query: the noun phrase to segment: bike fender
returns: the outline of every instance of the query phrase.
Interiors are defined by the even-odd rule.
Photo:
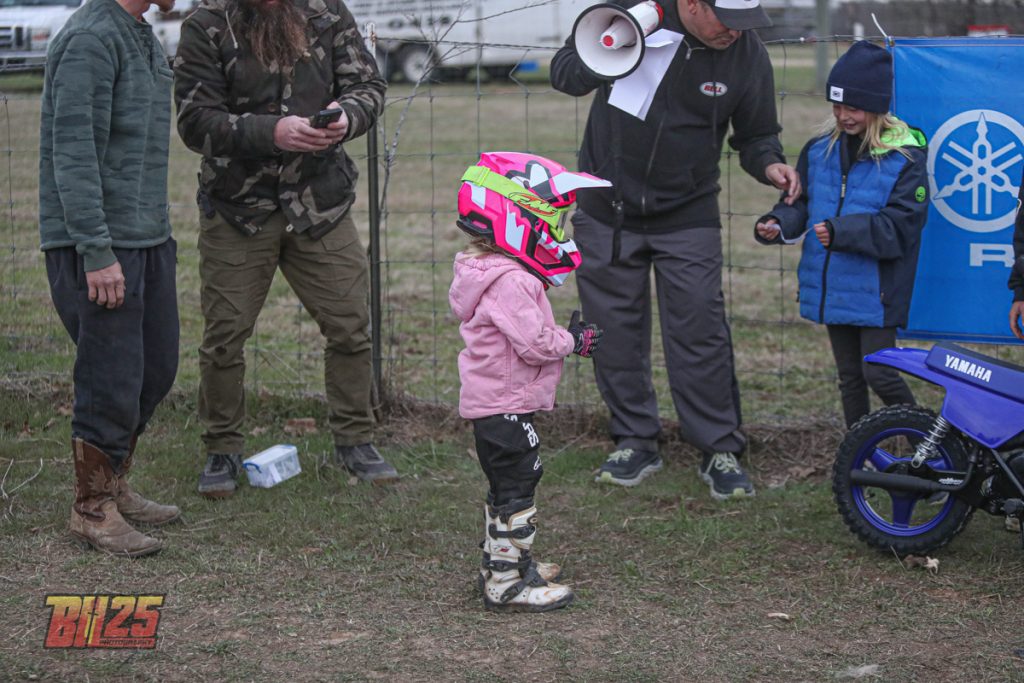
[[[973,385],[946,374],[935,371],[925,364],[930,351],[908,348],[889,348],[865,356],[867,362],[889,366],[944,388],[946,392],[941,413],[954,427],[989,448],[996,448],[1015,436],[1024,429],[1024,405],[998,394],[978,388]]]
[[[865,356],[864,360],[870,363],[890,366],[908,374],[914,375],[931,383],[946,387],[951,380],[949,376],[935,371],[926,365],[928,351],[920,349],[908,348],[887,348]]]
[[[994,393],[983,390],[962,382],[957,382],[955,390],[948,388],[941,413],[952,424],[961,431],[985,446],[995,449],[1014,437],[1024,429],[1024,405]]]

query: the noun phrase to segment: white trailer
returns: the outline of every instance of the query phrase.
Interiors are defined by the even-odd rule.
[[[45,64],[47,47],[69,18],[86,0],[1,0],[0,5],[0,72],[42,69]],[[177,0],[174,9],[168,13],[159,12],[155,6],[151,6],[144,15],[148,22],[152,24],[155,32],[169,58],[173,57],[176,52],[182,20],[192,8],[194,0]]]
[[[517,69],[528,70],[548,61],[555,50],[565,42],[580,11],[599,0],[347,0],[347,4],[361,28],[372,21],[377,35],[377,59],[386,77],[400,76],[415,83],[430,73],[441,73],[459,79],[478,65],[491,76],[502,77]]]

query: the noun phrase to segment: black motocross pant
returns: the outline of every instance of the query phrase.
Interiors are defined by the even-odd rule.
[[[478,460],[489,482],[488,502],[494,507],[502,508],[511,504],[518,509],[525,509],[533,504],[534,491],[543,474],[543,467],[539,456],[540,440],[533,424],[533,413],[496,415],[473,420],[473,426]]]

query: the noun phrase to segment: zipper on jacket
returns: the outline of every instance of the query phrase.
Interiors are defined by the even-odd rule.
[[[649,180],[653,165],[656,156],[665,119],[664,113],[658,124],[648,160],[647,167],[645,172],[643,188],[641,192],[641,216],[647,216],[647,191],[649,187]]]
[[[649,187],[649,181],[665,121],[672,99],[672,91],[675,84],[681,76],[691,57],[694,50],[686,40],[687,36],[683,35],[682,42],[686,49],[683,67],[676,72],[666,87],[665,98],[666,105],[658,124],[645,171],[640,201],[641,215],[647,217],[647,194]]]
[[[829,247],[826,251],[822,274],[822,287],[821,298],[819,308],[819,322],[824,323],[824,312],[827,290],[827,273],[831,255],[831,242]],[[841,191],[836,216],[840,216],[845,197],[847,185],[847,173],[844,172],[841,179]]]

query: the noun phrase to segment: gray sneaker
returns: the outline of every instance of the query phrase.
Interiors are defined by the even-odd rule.
[[[199,477],[198,492],[202,495],[209,498],[222,498],[231,496],[237,488],[237,480],[242,470],[241,454],[233,453],[231,454],[208,454],[206,465]]]
[[[649,476],[661,470],[663,466],[662,460],[655,452],[646,450],[626,448],[612,452],[598,470],[594,481],[598,483],[610,483],[628,487],[635,486]]]
[[[360,480],[375,483],[386,483],[398,480],[399,476],[395,468],[386,461],[372,444],[367,443],[355,446],[336,446],[335,451],[336,461]]]
[[[698,473],[701,480],[709,486],[712,498],[721,501],[733,498],[741,498],[755,496],[754,488],[749,478],[740,465],[735,454],[724,452],[710,454],[704,454]]]

